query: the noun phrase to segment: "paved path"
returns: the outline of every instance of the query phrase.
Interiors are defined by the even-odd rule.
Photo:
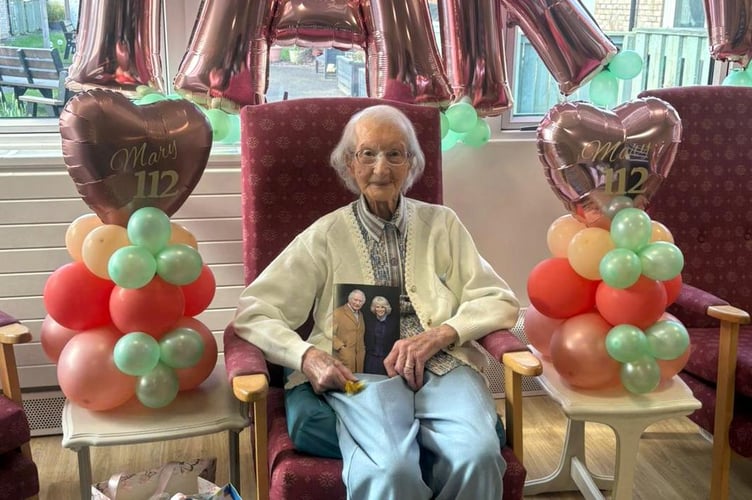
[[[323,73],[315,73],[315,67],[313,63],[300,65],[287,63],[272,63],[270,67],[270,73],[267,94],[267,101],[272,102],[282,100],[284,92],[288,92],[288,99],[295,99],[307,97],[345,97],[344,93],[338,89],[336,77],[330,76],[324,80]]]

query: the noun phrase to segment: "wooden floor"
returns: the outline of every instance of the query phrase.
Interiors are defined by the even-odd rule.
[[[665,420],[648,428],[641,441],[635,479],[634,498],[646,500],[700,500],[708,498],[711,444],[698,433],[695,425],[685,418]],[[226,434],[216,434],[192,439],[139,445],[92,448],[91,455],[94,481],[104,481],[117,472],[133,472],[154,468],[167,461],[217,456],[217,484],[228,482]],[[557,406],[545,396],[524,397],[525,462],[529,479],[547,475],[555,469],[563,442],[565,422]],[[60,435],[32,438],[32,453],[40,469],[41,483],[40,500],[78,499],[77,464],[75,453],[62,448]],[[615,440],[609,428],[596,424],[586,424],[588,453],[587,462],[594,472],[607,474],[613,470]],[[732,464],[731,500],[752,500],[752,460],[735,459]],[[244,473],[240,487],[244,500],[253,500],[249,440],[249,433],[246,429],[241,435],[241,468]],[[581,495],[575,492],[542,495],[525,498],[548,499],[581,499]]]

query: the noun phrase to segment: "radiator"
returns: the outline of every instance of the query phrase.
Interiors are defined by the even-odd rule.
[[[23,405],[29,424],[32,436],[44,436],[49,435],[62,434],[62,412],[65,398],[61,390],[51,391],[27,392],[23,393]]]

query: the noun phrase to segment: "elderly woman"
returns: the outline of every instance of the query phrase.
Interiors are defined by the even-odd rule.
[[[336,418],[337,443],[320,454],[341,452],[345,486],[351,499],[501,499],[504,465],[495,428],[497,418],[494,402],[481,372],[486,358],[471,342],[495,330],[514,326],[519,306],[514,293],[478,253],[470,235],[451,209],[410,199],[403,195],[422,174],[425,160],[410,120],[391,106],[373,106],[353,115],[330,159],[346,186],[359,196],[354,202],[320,218],[296,238],[241,295],[234,325],[239,336],[259,347],[269,361],[289,368],[287,406],[307,405],[306,393],[323,396],[310,404],[332,410]],[[353,373],[332,355],[332,313],[335,285],[345,283],[400,287],[402,291],[399,307],[401,336],[383,362],[388,376]],[[295,332],[313,310],[314,328],[306,342]],[[344,392],[347,382],[364,381],[364,389],[355,395]],[[320,426],[314,435],[323,442],[336,428]],[[288,426],[296,444],[296,423]]]

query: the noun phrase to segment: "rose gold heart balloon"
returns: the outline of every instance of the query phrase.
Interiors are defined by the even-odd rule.
[[[665,101],[652,97],[627,102],[610,111],[598,108],[586,102],[576,102],[559,104],[550,109],[539,125],[537,132],[538,153],[551,188],[577,218],[588,225],[608,225],[615,197],[629,197],[636,208],[644,208],[670,171],[681,137],[681,121],[675,109]]]
[[[175,213],[194,189],[204,171],[212,145],[212,130],[203,113],[190,102],[183,100],[166,100],[138,107],[121,94],[101,89],[94,89],[75,96],[68,102],[60,116],[60,128],[64,161],[80,195],[87,204],[105,223],[126,226],[131,213],[145,206],[157,207],[170,216]]]

